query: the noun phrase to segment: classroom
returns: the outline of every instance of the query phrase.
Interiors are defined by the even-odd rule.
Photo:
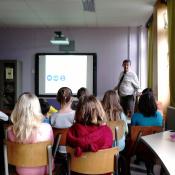
[[[67,128],[75,129],[74,124],[84,122],[79,118],[80,112],[83,117],[85,102],[90,104],[90,100],[96,106],[96,110],[103,116],[104,112],[106,119],[102,117],[100,122],[97,114],[97,123],[93,124],[87,119],[92,125],[105,125],[112,130],[113,141],[112,148],[117,148],[115,162],[114,174],[143,175],[175,175],[175,169],[173,165],[174,157],[175,136],[173,132],[175,128],[175,78],[174,74],[175,66],[175,54],[174,50],[175,44],[175,0],[73,0],[5,0],[0,0],[0,114],[1,142],[0,154],[4,155],[3,145],[7,145],[7,156],[9,143],[4,141],[7,127],[10,132],[18,132],[19,123],[25,121],[18,118],[24,111],[19,107],[20,102],[28,108],[26,98],[31,99],[31,104],[41,102],[50,107],[47,112],[49,125],[53,131],[53,135],[48,138],[55,137],[52,141],[52,155],[55,159],[55,169],[51,173],[53,164],[49,162],[50,169],[48,174],[69,174],[78,173],[91,174],[90,171],[77,171],[71,168],[77,163],[70,158],[77,149],[83,154],[89,150],[79,147],[74,150],[70,150],[70,156],[66,157],[66,162],[71,164],[66,166],[67,170],[59,169],[57,165],[57,151],[55,146],[59,147],[60,141],[67,134],[72,140],[73,137]],[[119,105],[117,109],[127,117],[119,118],[127,124],[124,135],[125,147],[121,150],[117,140],[120,134],[118,132],[120,126],[108,124],[114,114],[110,113],[110,120],[106,122],[109,111],[105,111],[105,93],[115,91]],[[140,114],[142,110],[147,110],[152,102],[146,103],[146,95],[151,95],[155,104],[155,110],[160,112],[162,117],[161,124],[150,124],[146,127],[146,122],[141,126],[132,118],[135,114]],[[134,95],[127,91],[126,96],[133,95],[134,104],[131,111],[125,111],[125,107],[122,101],[124,95],[120,91],[125,81],[129,81],[131,75],[126,76],[125,60],[136,77],[138,83],[130,82],[134,89]],[[62,110],[71,112],[71,125],[64,127],[64,124],[57,128],[56,114],[62,113]],[[4,156],[1,156],[0,169],[4,175],[13,168],[5,166]],[[78,90],[83,87],[89,91],[87,99],[79,98]],[[68,109],[63,107],[70,99],[71,104]],[[71,143],[64,138],[64,147],[68,142],[71,147],[74,138]],[[62,96],[66,94],[71,95],[63,97],[68,100],[63,103]],[[111,173],[111,171],[101,171],[97,174]],[[88,163],[81,163],[85,160],[79,160],[80,167]],[[95,148],[91,145],[92,152],[99,153]],[[92,165],[86,169],[99,169]],[[69,148],[61,148],[57,149],[67,149],[64,154],[69,153]],[[23,142],[21,138],[26,138],[22,134],[19,142]],[[28,126],[24,125],[21,129],[25,130]],[[61,167],[65,166],[65,158]],[[37,111],[31,111],[32,116]],[[148,158],[152,164],[148,165]],[[62,43],[57,43],[57,38]],[[146,108],[142,109],[141,103]],[[140,147],[145,148],[145,153]],[[19,175],[20,170],[16,169]],[[109,161],[113,161],[114,156]],[[135,132],[136,136],[131,135]],[[65,40],[68,44],[63,43]],[[142,92],[147,89],[146,93]],[[102,111],[98,110],[102,107]]]

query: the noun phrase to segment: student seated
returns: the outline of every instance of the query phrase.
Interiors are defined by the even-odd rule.
[[[163,107],[161,102],[160,101],[156,101],[157,109],[162,115],[163,117]],[[145,88],[142,92],[142,94],[150,92],[150,93],[154,93],[153,92],[151,88]]]
[[[56,98],[60,105],[61,106],[59,111],[51,115],[51,123],[52,127],[61,129],[62,128],[68,128],[72,126],[74,121],[75,111],[71,109],[72,101],[72,92],[70,88],[66,87],[63,87],[58,90]],[[56,157],[58,157],[55,159],[60,160],[58,159],[60,152],[61,154],[65,154],[67,153],[66,148],[64,145],[60,145],[57,149],[57,153]]]
[[[139,111],[133,114],[133,115],[131,118],[131,125],[148,126],[163,126],[163,117],[161,113],[157,110],[157,106],[152,90],[151,90],[145,89],[147,90],[143,90],[142,94],[139,99],[138,108]],[[155,157],[150,154],[149,150],[143,148],[143,149],[145,153],[145,161],[144,159],[147,169],[147,174],[153,174],[153,168],[155,159],[153,158]]]
[[[51,140],[53,143],[53,133],[52,129],[50,125],[46,123],[42,123],[43,117],[42,113],[40,112],[41,110],[39,101],[37,97],[33,94],[28,92],[29,93],[23,93],[18,99],[14,109],[11,115],[11,120],[13,124],[13,125],[8,128],[7,133],[7,139],[13,142],[24,143],[34,143]],[[47,173],[47,166],[41,166],[34,168],[16,167],[16,170],[19,175],[29,174],[34,175],[43,175]]]
[[[51,125],[56,128],[68,128],[73,125],[74,119],[75,111],[71,109],[72,101],[72,92],[70,88],[66,87],[63,87],[58,90],[56,98],[58,102],[59,102],[61,107],[59,111],[51,115]]]
[[[48,115],[49,109],[50,111],[50,106],[46,99],[42,98],[39,98],[40,105],[41,107],[41,111],[44,117],[43,122],[46,123],[50,124],[50,120]]]
[[[134,113],[132,117],[131,118],[131,125],[149,126],[162,126],[163,124],[163,117],[161,113],[157,110],[157,105],[152,91],[147,91],[143,90],[142,94],[139,99],[138,108],[138,112]]]
[[[81,156],[82,152],[85,152],[90,151],[95,152],[101,149],[110,148],[112,147],[113,138],[111,129],[106,125],[106,120],[105,113],[101,104],[95,97],[91,95],[92,96],[84,96],[84,98],[80,98],[77,108],[75,116],[75,122],[71,128],[69,128],[67,135],[67,144],[72,147],[75,148],[75,155],[77,156]]]
[[[89,94],[89,92],[87,88],[83,87],[82,86],[79,90],[78,88],[77,94],[77,98],[78,100],[82,97],[84,96],[88,96]],[[72,109],[76,110],[77,108],[78,101],[74,101],[73,101],[72,105]]]
[[[119,102],[119,97],[117,93],[115,93],[117,92],[113,90],[109,90],[105,92],[102,102],[102,105],[106,114],[107,119],[108,121],[112,121],[123,120],[125,123],[125,128],[124,128],[126,135],[128,132],[127,118],[126,115],[124,113],[122,108]],[[125,145],[125,133],[122,138],[119,140],[117,145],[119,146],[120,150],[120,151],[124,149]]]

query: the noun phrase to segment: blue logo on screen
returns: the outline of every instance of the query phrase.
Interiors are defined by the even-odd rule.
[[[58,77],[59,79],[58,75],[54,75],[53,77],[53,81],[58,81]]]
[[[65,81],[66,78],[65,75],[47,75],[47,80],[50,81],[60,81],[58,80],[62,81]]]
[[[48,81],[51,81],[52,80],[52,76],[50,75],[48,75],[47,78]]]
[[[65,79],[65,75],[61,75],[60,78],[61,81],[64,81]]]

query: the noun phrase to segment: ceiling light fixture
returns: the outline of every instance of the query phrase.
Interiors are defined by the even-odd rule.
[[[51,43],[55,45],[69,45],[69,39],[63,35],[61,31],[55,31],[57,32],[53,32],[55,33],[55,37],[49,41],[51,42]]]

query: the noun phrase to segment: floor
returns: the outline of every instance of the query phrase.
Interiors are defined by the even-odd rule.
[[[134,164],[134,157],[131,162],[131,166],[130,164],[131,168],[131,175],[147,175],[146,170],[146,168],[144,162],[140,162],[139,164]],[[161,169],[160,165],[155,165],[154,168],[154,175],[160,175],[160,167]]]

